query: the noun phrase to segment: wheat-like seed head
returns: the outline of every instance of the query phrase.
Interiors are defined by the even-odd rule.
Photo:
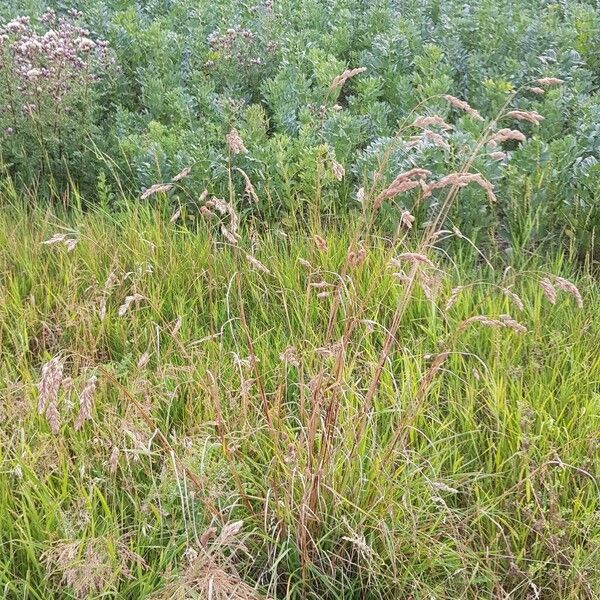
[[[466,113],[470,116],[476,120],[480,121],[484,121],[484,120],[480,113],[475,109],[471,107],[468,103],[457,98],[451,95],[444,95],[444,99],[450,103],[454,107]]]
[[[513,110],[506,113],[507,117],[516,119],[522,121],[526,121],[534,124],[539,125],[543,119],[545,118],[536,111],[531,111]]]
[[[91,419],[94,393],[95,393],[97,382],[97,377],[92,375],[86,384],[80,396],[80,409],[74,426],[77,431],[81,429],[87,420]]]
[[[334,90],[340,88],[345,84],[347,80],[353,77],[366,71],[366,67],[360,67],[358,68],[345,70],[342,74],[335,77],[332,81],[330,86],[330,90]]]
[[[226,140],[229,147],[231,151],[234,155],[241,154],[247,154],[248,151],[241,137],[236,129],[232,128],[226,136]]]

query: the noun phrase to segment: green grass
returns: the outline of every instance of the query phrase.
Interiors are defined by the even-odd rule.
[[[239,248],[227,247],[200,222],[182,227],[157,210],[130,208],[115,216],[99,210],[63,217],[12,206],[0,212],[0,588],[5,598],[210,598],[251,598],[561,599],[596,598],[600,595],[599,453],[600,411],[600,284],[583,268],[577,272],[562,254],[548,258],[518,253],[507,266],[498,255],[479,260],[465,240],[456,240],[451,259],[440,250],[429,254],[440,271],[428,270],[435,293],[428,300],[419,285],[402,283],[389,259],[410,249],[408,242],[365,238],[366,260],[344,274],[343,267],[353,230],[349,225],[328,236],[325,252],[301,232],[276,230],[244,235]],[[57,355],[63,359],[65,381],[59,393],[60,430],[53,434],[45,415],[37,412],[41,366]],[[585,299],[582,309],[562,290],[554,306],[546,300],[538,281],[556,274],[576,283]],[[92,375],[99,377],[90,420],[75,430],[80,391]],[[528,328],[526,333],[462,322],[475,314],[496,318],[507,313]],[[62,230],[79,239],[75,249],[41,243]],[[117,314],[127,295],[143,295],[122,317]],[[453,286],[465,286],[453,307],[444,310]],[[269,273],[251,268],[246,252],[260,260]],[[523,309],[503,289],[508,288],[522,299]],[[286,362],[279,355],[293,345]],[[104,297],[107,315],[99,318]]]

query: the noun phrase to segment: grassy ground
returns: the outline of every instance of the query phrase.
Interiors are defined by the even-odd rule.
[[[133,208],[117,216],[98,210],[63,221],[52,214],[12,207],[0,213],[0,588],[5,598],[242,598],[571,599],[600,597],[599,441],[600,425],[600,285],[583,268],[576,274],[563,257],[514,256],[509,266],[493,255],[481,260],[465,240],[456,240],[451,259],[440,251],[429,252],[430,265],[401,238],[392,243],[369,236],[345,269],[351,229],[321,239],[292,232],[246,233],[237,249],[212,236],[201,222],[184,227],[158,212]],[[78,242],[70,252],[64,241],[42,244],[58,232]],[[577,290],[556,275],[575,283],[583,296],[583,308],[578,308]]]

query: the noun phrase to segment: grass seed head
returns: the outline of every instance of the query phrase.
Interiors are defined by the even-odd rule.
[[[555,305],[557,300],[557,291],[555,287],[552,283],[548,278],[542,278],[539,283],[543,293],[546,298],[550,303],[550,304]]]
[[[578,308],[583,308],[583,299],[580,291],[575,284],[561,277],[556,276],[554,282],[555,287],[573,296],[577,304]]]
[[[461,188],[465,187],[471,183],[477,183],[486,193],[490,203],[496,203],[496,198],[494,192],[494,186],[479,173],[468,173],[456,172],[445,176],[438,180],[427,185],[424,190],[423,197],[426,198],[430,196],[434,190],[449,187],[456,187]]]
[[[401,213],[400,219],[400,223],[405,227],[408,229],[412,229],[415,218],[409,211],[405,210]]]
[[[142,193],[140,197],[143,200],[149,197],[158,193],[167,193],[175,186],[171,183],[159,183],[153,185]]]
[[[465,289],[464,286],[458,286],[453,288],[444,308],[445,311],[449,311],[454,305],[457,301],[463,289]]]
[[[544,118],[542,115],[535,111],[530,111],[514,110],[506,113],[507,117],[522,121],[526,121],[534,124],[539,125]]]
[[[507,288],[503,288],[502,291],[515,305],[519,310],[524,311],[524,305],[523,301],[516,293],[511,290]]]
[[[172,178],[171,182],[177,182],[185,178],[190,174],[192,167],[193,166],[187,166]]]
[[[454,129],[452,125],[448,124],[443,118],[437,115],[432,115],[428,116],[418,116],[411,126],[424,129],[427,129],[432,126],[438,127],[444,131],[449,131]]]
[[[564,84],[564,80],[559,78],[553,77],[544,77],[546,78],[541,78],[537,80],[537,83],[542,86],[556,86]]]
[[[332,172],[334,176],[337,181],[342,181],[345,175],[345,169],[343,165],[335,160],[332,160]]]
[[[249,254],[246,254],[246,258],[252,268],[263,273],[271,275],[271,273],[268,268],[264,265],[257,259]]]
[[[464,112],[470,116],[474,119],[478,121],[484,121],[484,120],[480,113],[475,109],[471,107],[468,103],[457,98],[451,95],[444,95],[444,99],[448,102],[454,107]]]
[[[118,308],[118,316],[122,317],[127,313],[133,303],[137,304],[145,297],[138,293],[135,294],[127,296],[124,301],[122,305]]]
[[[328,248],[328,246],[326,240],[320,236],[315,234],[313,237],[313,240],[318,250],[322,252],[327,252]]]
[[[80,409],[74,426],[76,431],[80,430],[87,420],[91,419],[92,414],[93,400],[97,383],[97,376],[92,376],[87,382],[79,398],[80,404]]]
[[[56,406],[58,399],[58,394],[63,378],[64,360],[58,356],[53,358],[42,366],[41,377],[38,386],[39,395],[38,398],[38,413],[43,414],[48,406],[52,404]]]
[[[358,68],[345,70],[343,73],[335,77],[332,81],[330,87],[332,91],[336,89],[341,88],[346,82],[349,79],[366,71],[366,67],[360,67]]]
[[[248,152],[241,137],[236,129],[232,128],[226,136],[226,140],[229,148],[234,155],[243,154],[247,154]]]
[[[392,198],[399,194],[419,187],[423,187],[425,179],[431,175],[430,171],[426,169],[416,167],[402,173],[395,178],[393,182],[376,197],[373,206],[373,210],[378,210],[385,200]]]
[[[520,131],[507,128],[503,128],[496,132],[490,140],[497,143],[508,141],[512,141],[525,142],[527,137]]]

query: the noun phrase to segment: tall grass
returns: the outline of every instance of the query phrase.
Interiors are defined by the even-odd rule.
[[[449,258],[444,240],[422,247],[403,235],[382,239],[349,222],[333,232],[271,229],[257,235],[244,233],[236,246],[213,234],[204,217],[184,208],[174,223],[169,210],[132,203],[118,214],[99,209],[67,215],[13,204],[0,212],[0,419],[0,583],[7,598],[87,597],[92,598],[594,598],[600,595],[598,485],[600,286],[585,269],[574,272],[570,260],[518,253],[509,265],[493,254],[482,257],[460,236]]]

